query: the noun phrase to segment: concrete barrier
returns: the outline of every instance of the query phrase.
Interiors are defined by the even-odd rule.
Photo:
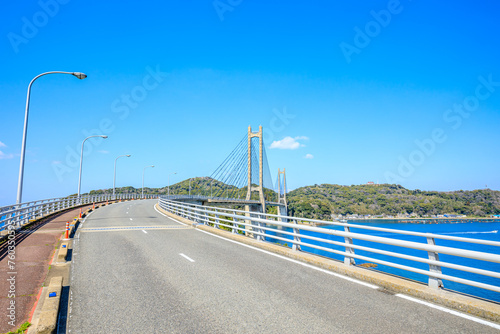
[[[56,328],[57,321],[60,301],[61,295],[63,278],[59,276],[52,278],[46,292],[37,326],[35,332],[39,334],[49,334],[54,332]]]
[[[57,260],[58,263],[65,263],[68,252],[69,243],[67,242],[63,242],[65,243],[62,243],[59,249]]]

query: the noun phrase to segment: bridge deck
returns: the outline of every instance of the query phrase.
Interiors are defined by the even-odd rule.
[[[75,242],[72,281],[72,310],[68,329],[74,332],[88,333],[110,327],[117,332],[228,333],[280,333],[289,331],[305,333],[381,333],[464,332],[495,333],[494,328],[427,307],[364,285],[335,276],[328,272],[268,253],[206,233],[194,228],[156,228],[162,225],[169,227],[182,225],[154,210],[155,201],[135,201],[106,207],[89,216]]]

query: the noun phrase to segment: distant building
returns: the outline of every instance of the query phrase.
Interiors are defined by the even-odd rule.
[[[367,185],[375,185],[375,183],[371,181],[367,182]]]

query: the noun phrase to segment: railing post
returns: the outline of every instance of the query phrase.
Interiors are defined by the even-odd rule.
[[[353,257],[345,256],[344,259],[344,264],[347,265],[355,265],[355,260]],[[353,241],[351,237],[346,237],[348,236],[344,237],[344,238],[346,245],[352,245],[353,243]],[[354,254],[354,249],[350,247],[346,246],[345,249],[346,253],[350,254]],[[350,227],[348,226],[344,226],[344,230],[346,233],[350,233]]]
[[[234,227],[238,225],[238,220],[237,218],[233,218],[233,224],[232,233],[235,234],[236,234],[238,230],[234,228]]]
[[[18,225],[17,227],[19,228],[20,227],[24,224],[23,221],[27,221],[25,220],[29,219],[29,208],[26,207],[23,211],[22,209],[22,218],[19,220]]]
[[[300,230],[297,228],[293,228],[294,237],[293,235],[294,242],[292,246],[292,250],[296,250],[301,251],[301,246],[296,242],[301,242],[301,238],[297,235],[300,235]],[[298,220],[294,219],[293,222],[298,225]]]
[[[204,221],[204,225],[210,226],[209,225],[209,216],[207,212],[204,212],[204,216],[205,220]]]
[[[259,227],[262,227],[263,225],[264,224],[260,222],[256,222],[258,228],[255,230],[259,233],[256,236],[256,240],[259,241],[263,241],[265,240],[265,236],[261,235],[264,233],[264,230]],[[266,218],[262,215],[257,215],[257,218],[264,219]]]
[[[213,215],[215,216],[214,221],[214,227],[218,229],[219,227],[219,215],[217,214]]]
[[[430,288],[437,289],[444,287],[443,283],[441,279],[429,276],[428,285]],[[439,261],[439,253],[435,252],[428,251],[428,254],[429,260],[434,261]],[[429,264],[429,268],[430,272],[442,274],[441,268],[440,266],[434,265]],[[431,237],[427,237],[427,244],[435,246],[435,239]]]
[[[201,216],[202,216],[201,212],[197,211],[196,215],[197,219],[196,218],[197,223],[201,223],[199,224],[203,223],[202,220]]]

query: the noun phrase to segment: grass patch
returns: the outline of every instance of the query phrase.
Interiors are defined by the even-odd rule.
[[[31,325],[32,324],[28,322],[24,322],[16,331],[10,331],[7,333],[5,334],[21,334],[25,332]]]

